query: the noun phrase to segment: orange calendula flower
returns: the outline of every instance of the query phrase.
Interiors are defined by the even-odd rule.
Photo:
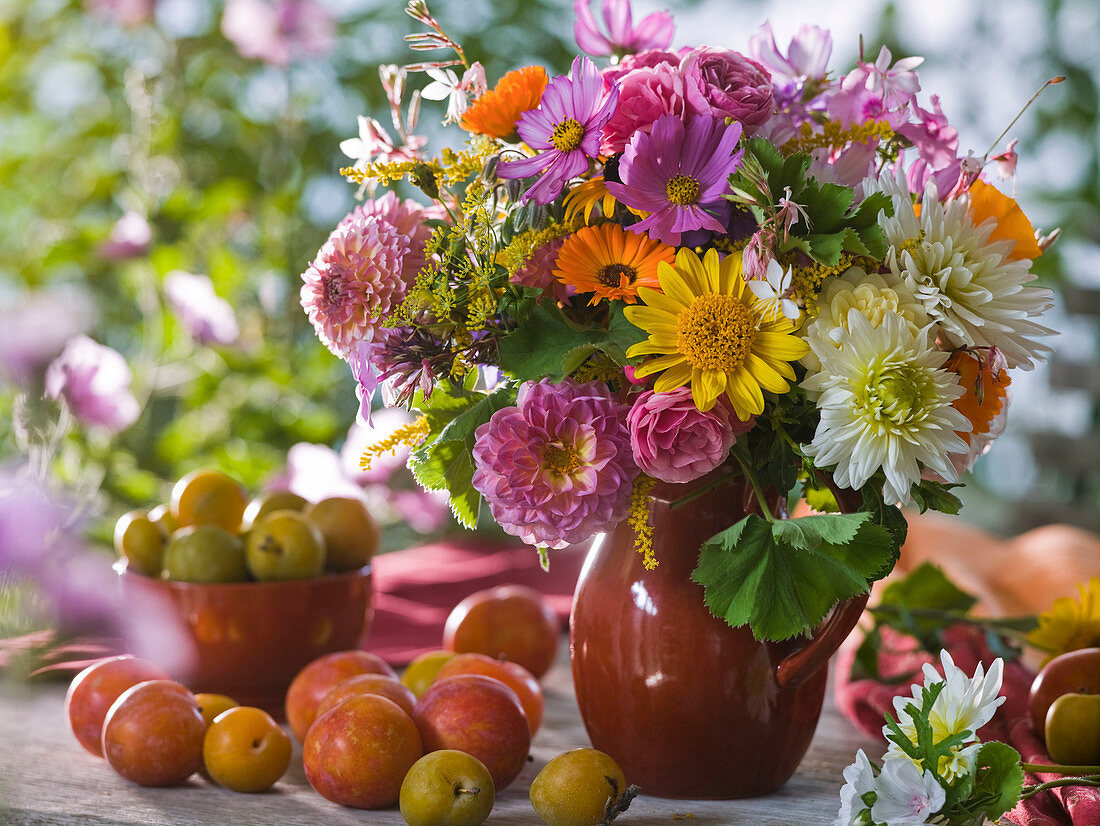
[[[603,224],[584,228],[566,238],[558,255],[554,275],[561,282],[572,287],[579,293],[593,293],[588,305],[593,306],[603,299],[619,299],[629,304],[636,304],[639,286],[660,291],[660,283],[657,273],[659,263],[672,264],[675,260],[675,249],[645,235],[627,231],[617,224]]]
[[[549,80],[546,70],[540,66],[528,66],[505,74],[493,89],[480,96],[466,111],[460,121],[460,125],[469,132],[499,139],[515,139],[517,135],[516,126],[522,114],[538,106]]]
[[[1010,379],[1005,369],[996,369],[991,358],[980,353],[960,350],[952,354],[942,368],[958,374],[960,385],[966,393],[951,404],[972,423],[971,433],[960,432],[959,436],[969,444],[972,435],[987,433],[992,422],[1002,409]]]
[[[1000,192],[997,188],[977,179],[969,187],[970,200],[969,213],[974,226],[979,226],[989,218],[993,218],[997,222],[988,242],[1010,240],[1016,242],[1014,247],[1006,257],[1011,260],[1035,259],[1042,253],[1035,238],[1034,228],[1015,200]]]

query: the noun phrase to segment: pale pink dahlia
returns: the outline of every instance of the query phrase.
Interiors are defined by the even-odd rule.
[[[301,302],[320,340],[336,355],[347,360],[357,342],[373,340],[378,320],[398,305],[406,293],[407,285],[402,276],[402,268],[410,245],[409,238],[387,221],[371,215],[362,214],[342,223],[332,233],[302,277],[304,283],[300,293]]]
[[[425,210],[422,205],[411,199],[401,200],[393,191],[388,191],[379,199],[369,199],[357,207],[339,223],[340,227],[362,220],[364,216],[373,216],[390,224],[409,239],[409,249],[402,263],[402,276],[408,285],[412,284],[417,274],[426,262],[424,248],[433,231],[425,222]]]
[[[693,401],[690,387],[681,387],[667,392],[646,391],[637,397],[628,416],[632,454],[641,471],[663,482],[682,483],[694,480],[715,469],[727,459],[737,436],[751,428],[754,421],[742,422],[723,404],[717,404],[707,412],[700,412]]]
[[[631,454],[626,423],[627,407],[615,401],[603,383],[578,383],[568,378],[558,385],[545,380],[525,383],[520,389],[516,407],[503,408],[477,430],[473,453],[476,469],[471,483],[487,500],[494,518],[505,531],[534,546],[558,548],[590,538],[593,534],[613,528],[627,513],[633,479],[639,473]]]

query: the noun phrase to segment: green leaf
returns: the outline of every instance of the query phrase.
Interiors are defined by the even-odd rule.
[[[836,602],[866,591],[868,577],[881,568],[890,557],[890,539],[887,532],[868,522],[860,526],[848,543],[836,544],[822,539],[812,551],[796,547],[787,536],[792,535],[801,540],[811,532],[797,529],[773,528],[773,524],[754,513],[704,544],[691,579],[704,586],[704,600],[710,611],[733,626],[748,624],[758,639],[782,640],[810,630],[821,621]],[[844,536],[844,528],[838,523],[820,529],[831,536]]]
[[[987,818],[994,821],[1013,808],[1020,799],[1024,780],[1024,774],[1020,764],[1020,753],[1003,742],[991,741],[983,744],[978,751],[976,762],[977,769],[973,796],[988,795],[991,799],[985,806],[984,811]]]
[[[810,246],[809,253],[814,260],[827,266],[834,266],[838,264],[843,250],[843,233],[817,234],[808,235],[807,240]]]
[[[522,326],[499,340],[500,365],[502,370],[520,380],[536,380],[547,376],[559,381],[566,373],[563,365],[567,355],[580,346],[591,343],[592,333],[573,329],[556,310],[549,310],[544,306],[538,305]]]
[[[806,487],[804,490],[804,498],[808,506],[815,511],[822,513],[832,513],[839,512],[840,508],[831,490],[827,487]]]
[[[843,223],[846,215],[854,199],[854,191],[847,187],[831,183],[826,183],[819,186],[814,182],[805,187],[805,206],[811,218],[814,231],[825,233],[834,233]]]
[[[903,578],[892,583],[883,589],[879,604],[931,610],[966,612],[977,602],[976,598],[962,590],[949,580],[940,567],[925,561]]]
[[[874,522],[887,530],[892,538],[893,560],[875,578],[881,578],[887,575],[899,557],[901,548],[907,535],[908,524],[904,515],[898,507],[885,504],[882,494],[884,480],[880,471],[867,482],[862,489],[863,500],[861,510],[871,513]]]
[[[854,540],[861,525],[870,517],[868,513],[859,512],[851,514],[824,514],[777,521],[773,524],[772,531],[777,541],[785,542],[800,550],[815,551],[824,543],[844,545]]]
[[[930,509],[950,514],[957,514],[962,506],[962,501],[949,490],[961,486],[956,484],[944,484],[926,480],[922,480],[919,484],[912,485],[910,493],[921,514]]]

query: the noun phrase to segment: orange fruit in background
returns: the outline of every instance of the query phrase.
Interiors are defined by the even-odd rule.
[[[401,676],[401,682],[409,688],[418,699],[434,681],[443,665],[457,655],[454,651],[440,649],[422,653],[413,659],[405,669]]]
[[[317,718],[349,697],[361,694],[373,694],[386,697],[394,702],[411,716],[417,699],[410,689],[394,678],[380,674],[359,674],[345,679],[333,686],[322,698],[316,709]]]
[[[215,718],[224,712],[240,705],[236,700],[225,695],[213,693],[197,693],[195,697],[199,705],[199,709],[206,723],[208,728]]]
[[[245,490],[240,483],[218,470],[204,469],[194,471],[182,477],[173,488],[170,503],[171,514],[181,527],[199,524],[212,524],[220,526],[233,533],[239,533],[248,500]]]
[[[207,730],[203,743],[203,757],[207,772],[214,781],[234,791],[243,792],[258,792],[267,789],[281,778],[289,765],[292,749],[290,736],[264,710],[246,706],[239,706],[225,711],[216,717]]]
[[[537,679],[542,677],[554,663],[561,633],[561,627],[554,612],[539,592],[527,586],[513,584],[498,586],[473,593],[457,604],[446,620],[442,647],[460,653],[480,653],[496,659],[503,659],[518,663],[532,673]]]

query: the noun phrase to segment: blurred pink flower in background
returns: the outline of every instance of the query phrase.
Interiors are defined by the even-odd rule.
[[[602,0],[602,16],[609,34],[601,32],[590,7],[591,0],[574,0],[574,12],[577,19],[574,28],[575,39],[582,50],[594,56],[620,55],[650,49],[666,49],[671,43],[674,33],[674,20],[668,12],[655,12],[647,15],[634,27],[629,0]]]
[[[154,0],[86,0],[85,6],[90,13],[98,17],[110,20],[124,27],[135,27],[152,19],[154,10]]]
[[[110,260],[123,260],[144,255],[148,250],[152,241],[152,228],[144,216],[137,212],[128,211],[114,223],[107,239],[99,248],[99,253]]]
[[[221,30],[244,57],[258,59],[275,66],[287,66],[292,60],[323,55],[331,48],[335,40],[335,26],[332,16],[324,6],[312,0],[227,0],[221,22]]]
[[[92,303],[86,294],[75,288],[38,289],[15,298],[4,297],[0,303],[0,379],[22,384],[30,381],[40,374],[61,351],[70,339],[88,329],[92,325],[94,314]]]
[[[132,375],[128,365],[118,352],[83,335],[79,335],[70,340],[61,354],[46,368],[45,387],[47,395],[55,399],[64,399],[73,415],[86,426],[101,428],[112,433],[120,431],[131,425],[138,418],[140,408],[130,389]]]
[[[216,344],[231,345],[238,341],[240,332],[236,316],[230,304],[216,294],[213,284],[208,277],[179,270],[174,270],[165,275],[164,290],[173,311],[195,341],[202,345]]]

